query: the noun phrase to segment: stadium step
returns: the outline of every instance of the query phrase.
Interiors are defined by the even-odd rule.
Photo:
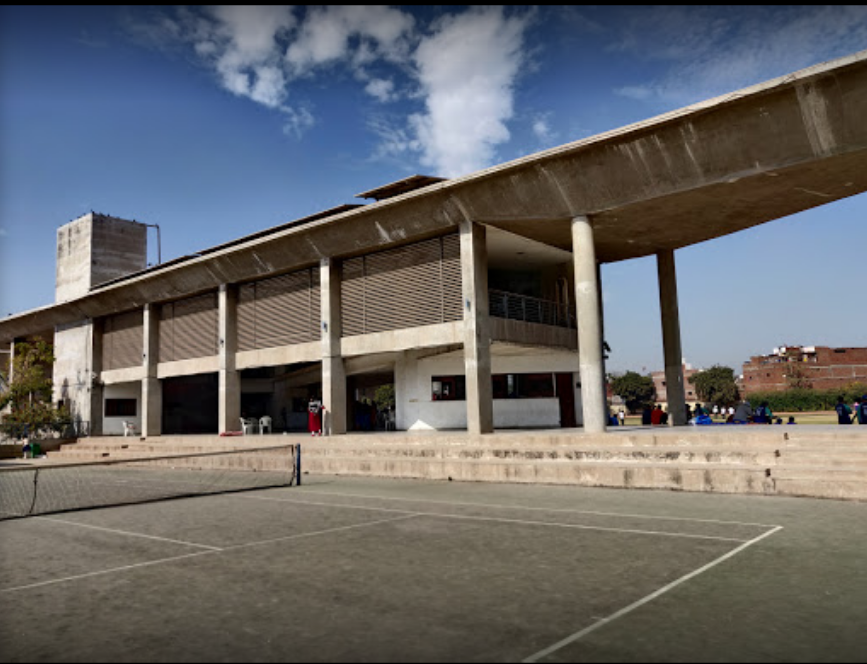
[[[821,497],[825,498],[867,500],[867,428],[767,426],[687,427],[614,431],[594,436],[578,430],[506,431],[476,437],[465,432],[383,432],[314,438],[301,434],[262,436],[166,436],[146,438],[97,437],[82,439],[47,455],[50,463],[204,453],[225,450],[239,450],[300,443],[302,451],[302,472],[321,475],[361,475],[442,480],[541,483],[689,491]]]

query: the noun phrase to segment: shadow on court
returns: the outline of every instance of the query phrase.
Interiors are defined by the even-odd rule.
[[[301,486],[81,511],[0,522],[0,657],[7,662],[522,662],[862,662],[867,652],[867,503],[807,499],[528,485],[510,485],[305,476]]]

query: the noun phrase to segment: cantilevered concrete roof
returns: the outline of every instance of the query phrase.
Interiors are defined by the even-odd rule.
[[[361,207],[339,211],[301,224],[291,223],[216,247],[212,250],[95,288],[87,296],[12,316],[0,321],[0,342],[59,325],[210,290],[222,283],[237,283],[319,263],[319,258],[352,256],[450,231],[466,218],[563,250],[571,250],[571,219],[580,214],[592,218],[598,261],[613,262],[692,245],[866,191],[867,185],[867,50],[848,56],[666,114],[461,177],[432,183]]]

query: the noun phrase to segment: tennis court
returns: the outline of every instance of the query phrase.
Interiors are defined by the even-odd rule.
[[[261,489],[20,518],[0,522],[0,655],[5,662],[648,662],[795,662],[864,661],[867,645],[867,504],[858,502],[555,486],[484,484],[303,475],[301,486]]]

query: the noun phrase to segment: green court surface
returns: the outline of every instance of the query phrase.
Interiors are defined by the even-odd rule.
[[[867,652],[867,503],[809,499],[552,486],[492,484],[304,476],[303,485],[12,519],[0,523],[0,658],[13,662],[864,662]]]

